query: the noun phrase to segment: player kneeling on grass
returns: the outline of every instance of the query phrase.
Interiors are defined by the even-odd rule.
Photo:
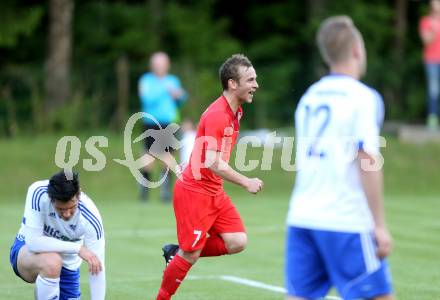
[[[89,265],[89,281],[92,300],[104,299],[106,287],[104,264],[105,242],[102,221],[98,210],[90,198],[80,190],[78,174],[60,171],[49,180],[37,181],[29,187],[27,195],[24,214],[21,227],[10,250],[10,261],[15,274],[28,283],[35,283],[35,299],[53,300],[58,299],[65,300],[80,299],[80,272],[79,268],[83,258]]]

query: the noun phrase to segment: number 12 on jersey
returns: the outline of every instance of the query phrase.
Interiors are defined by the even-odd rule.
[[[304,128],[303,137],[311,137],[306,148],[307,150],[307,157],[313,157],[322,158],[326,157],[326,153],[323,148],[321,142],[322,137],[328,125],[330,120],[331,112],[329,105],[323,104],[314,108],[308,105],[304,106],[305,111],[304,124]]]

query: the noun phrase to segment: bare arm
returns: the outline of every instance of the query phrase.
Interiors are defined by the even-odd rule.
[[[368,166],[372,166],[378,158],[363,151],[358,151],[358,159],[360,170],[360,176],[362,184],[374,222],[374,231],[378,248],[377,251],[377,255],[382,258],[390,254],[392,247],[392,238],[386,226],[383,202],[383,174],[381,168],[368,168]]]
[[[227,162],[221,159],[221,152],[216,151],[212,150],[206,150],[206,158],[205,165],[212,171],[226,180],[230,182],[238,185],[244,188],[249,192],[255,194],[259,192],[263,187],[263,182],[258,178],[249,178],[241,174],[230,167]]]

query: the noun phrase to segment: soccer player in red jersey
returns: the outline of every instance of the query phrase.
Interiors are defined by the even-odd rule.
[[[182,176],[175,184],[173,202],[177,228],[177,233],[179,245],[166,245],[163,249],[167,266],[164,272],[162,283],[157,296],[157,300],[165,300],[171,298],[190,269],[200,257],[217,256],[237,253],[243,251],[247,243],[247,237],[243,223],[237,210],[223,189],[223,179],[241,186],[251,193],[256,194],[263,188],[263,182],[257,178],[249,178],[232,169],[228,164],[232,149],[238,136],[239,128],[239,123],[243,113],[241,105],[245,103],[252,103],[254,94],[258,87],[256,72],[247,56],[236,54],[226,60],[219,69],[219,75],[223,90],[222,95],[210,105],[202,115],[198,126],[196,140],[189,163],[183,172]]]

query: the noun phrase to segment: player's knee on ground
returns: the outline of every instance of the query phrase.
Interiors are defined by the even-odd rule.
[[[225,245],[228,251],[228,254],[232,254],[241,252],[246,248],[247,242],[247,237],[246,233],[233,233],[223,236],[225,243]]]
[[[56,278],[60,277],[61,270],[62,266],[62,260],[61,256],[57,253],[42,253],[38,255],[39,274],[45,277],[50,278]]]

